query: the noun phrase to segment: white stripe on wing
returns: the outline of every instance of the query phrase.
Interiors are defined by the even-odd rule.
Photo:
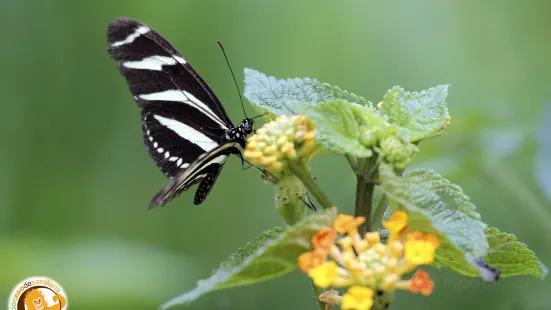
[[[187,125],[183,123],[176,120],[163,117],[158,115],[154,115],[155,119],[164,126],[171,130],[184,139],[198,146],[206,152],[210,151],[218,146],[218,143],[208,137],[202,133]]]
[[[207,116],[220,125],[222,129],[227,129],[226,124],[205,104],[199,100],[191,94],[185,91],[172,89],[154,93],[146,94],[142,94],[137,97],[140,99],[152,101],[166,101],[179,102],[187,104],[193,107]]]
[[[131,43],[140,36],[150,31],[151,29],[145,26],[139,26],[134,32],[129,35],[123,40],[112,43],[111,46],[115,47],[120,46]]]

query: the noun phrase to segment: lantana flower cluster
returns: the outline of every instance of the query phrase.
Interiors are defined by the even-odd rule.
[[[316,133],[313,125],[305,116],[299,115],[289,117],[285,116],[279,116],[274,120],[266,124],[248,139],[244,153],[244,157],[251,162],[254,166],[265,168],[273,174],[278,175],[288,162],[301,159],[309,160],[313,156],[313,152],[315,148],[315,139]]]
[[[431,295],[435,283],[425,271],[419,269],[410,279],[402,279],[403,275],[412,271],[418,266],[433,263],[435,252],[439,245],[439,237],[434,234],[424,234],[418,231],[408,232],[408,215],[402,211],[396,211],[388,221],[383,221],[383,226],[390,232],[386,243],[382,243],[379,232],[369,232],[362,236],[358,231],[358,227],[365,221],[365,217],[354,217],[349,215],[339,214],[332,226],[321,230],[314,235],[311,241],[313,251],[304,253],[298,257],[299,268],[312,279],[315,285],[321,288],[349,288],[343,296],[339,296],[337,292],[332,290],[320,295],[320,299],[330,307],[338,303],[342,309],[369,310],[373,304],[373,298],[374,292],[399,290],[404,290],[425,295]]]

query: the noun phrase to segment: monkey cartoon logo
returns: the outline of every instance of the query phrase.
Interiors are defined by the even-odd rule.
[[[67,301],[65,293],[59,284],[51,279],[44,277],[32,277],[24,280],[17,285],[15,287],[12,291],[8,303],[8,310],[67,310]]]

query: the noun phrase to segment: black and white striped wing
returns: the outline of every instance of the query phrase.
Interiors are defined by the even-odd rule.
[[[238,152],[240,147],[238,142],[230,142],[221,145],[210,152],[203,155],[186,169],[180,171],[180,173],[170,180],[168,185],[156,194],[152,200],[149,207],[163,206],[167,202],[180,195],[181,192],[186,190],[194,184],[199,183],[194,199],[194,204],[200,204],[206,197],[214,185],[215,181],[227,158],[230,154]]]
[[[144,141],[150,155],[162,172],[171,179],[192,165],[203,155],[220,147],[226,131],[233,126],[222,105],[213,92],[191,66],[165,38],[150,27],[138,21],[120,17],[108,26],[108,52],[118,63],[121,74],[126,78],[131,94],[142,111],[142,126]],[[195,176],[207,175],[202,178],[197,177],[188,181],[194,184],[202,180],[213,182],[208,186],[211,188],[223,164],[222,157],[218,157],[219,166],[201,167],[195,166],[198,173],[204,168],[209,170]],[[192,184],[186,183],[179,187],[180,192],[174,193],[175,197]],[[203,202],[196,199],[196,204]]]

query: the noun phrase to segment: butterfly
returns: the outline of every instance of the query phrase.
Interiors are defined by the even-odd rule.
[[[212,188],[228,156],[234,154],[243,159],[242,152],[246,145],[246,138],[253,130],[254,120],[246,116],[241,123],[234,127],[221,103],[211,89],[174,47],[158,32],[141,22],[127,18],[119,18],[109,24],[107,32],[108,53],[117,62],[120,73],[125,77],[130,91],[141,112],[143,137],[149,154],[158,167],[169,179],[169,183],[152,198],[149,207],[162,206],[188,189],[193,185],[198,184],[193,203],[198,206],[205,200]]]

